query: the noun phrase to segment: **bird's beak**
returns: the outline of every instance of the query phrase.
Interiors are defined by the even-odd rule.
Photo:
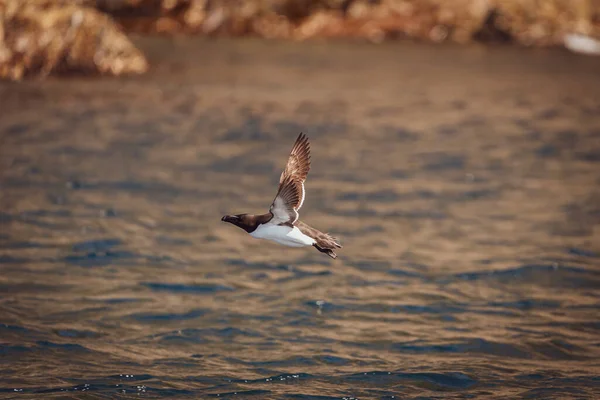
[[[239,217],[232,215],[224,215],[221,220],[225,222],[234,223],[234,221],[240,220],[239,219]]]

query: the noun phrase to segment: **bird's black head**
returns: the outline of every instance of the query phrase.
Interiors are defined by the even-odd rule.
[[[250,232],[254,230],[256,226],[253,216],[246,214],[238,214],[236,215],[227,215],[223,216],[221,220],[232,224],[248,232]]]

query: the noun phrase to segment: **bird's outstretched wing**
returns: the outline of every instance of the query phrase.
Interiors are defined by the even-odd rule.
[[[280,177],[280,181],[277,194],[269,210],[273,215],[273,222],[277,224],[294,224],[298,219],[299,215],[298,211],[301,207],[304,201],[305,195],[304,183],[310,168],[310,147],[308,139],[303,133],[300,133],[292,149],[286,166]]]

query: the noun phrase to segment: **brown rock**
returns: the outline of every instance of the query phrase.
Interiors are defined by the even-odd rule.
[[[60,0],[0,0],[0,77],[16,80],[32,75],[47,75],[53,73],[76,72],[93,72],[117,75],[128,73],[142,73],[147,70],[148,64],[145,58],[132,44],[127,37],[109,17],[89,7],[93,2],[89,0],[74,1]]]

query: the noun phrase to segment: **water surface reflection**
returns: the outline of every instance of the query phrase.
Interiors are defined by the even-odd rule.
[[[7,396],[18,390],[22,398],[57,397],[87,391],[99,399],[120,395],[159,397],[311,398],[524,397],[592,398],[598,391],[598,336],[600,184],[600,61],[567,56],[561,52],[394,45],[372,46],[183,40],[171,46],[155,38],[141,43],[158,62],[148,77],[125,79],[79,79],[0,85],[1,178],[0,291],[0,390]],[[256,241],[220,221],[220,215],[239,209],[260,212],[270,205],[290,145],[300,130],[312,137],[313,168],[309,177],[302,219],[343,239],[344,248],[336,262],[311,249],[287,249]]]

